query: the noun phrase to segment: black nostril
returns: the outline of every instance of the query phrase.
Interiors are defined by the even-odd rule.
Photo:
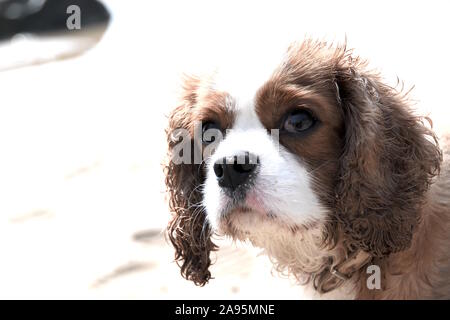
[[[246,183],[255,170],[259,163],[259,159],[255,156],[247,152],[242,154],[229,157],[225,157],[217,161],[213,166],[214,172],[218,180],[219,185],[224,188],[232,189],[233,190],[242,184]]]

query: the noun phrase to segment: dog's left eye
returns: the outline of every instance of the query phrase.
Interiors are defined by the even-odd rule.
[[[281,128],[289,132],[294,133],[303,132],[313,127],[317,121],[309,111],[305,110],[294,110],[287,115]]]

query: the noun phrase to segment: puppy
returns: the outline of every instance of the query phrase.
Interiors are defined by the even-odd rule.
[[[439,147],[437,137],[430,128],[431,120],[415,115],[410,108],[406,95],[383,83],[379,75],[368,70],[367,63],[342,46],[308,40],[290,47],[281,62],[256,90],[246,92],[239,86],[236,94],[222,85],[218,75],[205,78],[186,77],[180,102],[170,115],[167,133],[169,152],[165,173],[172,218],[168,226],[168,235],[175,249],[175,258],[184,277],[201,286],[210,280],[210,252],[217,249],[210,237],[215,233],[249,241],[255,246],[263,248],[279,271],[288,272],[320,297],[365,299],[450,298],[450,167],[448,163],[448,137],[443,139],[444,153]],[[368,278],[372,270],[377,271],[380,279],[371,284]]]

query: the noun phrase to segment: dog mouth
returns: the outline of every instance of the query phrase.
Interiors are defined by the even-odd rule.
[[[252,230],[251,229],[256,227],[256,223],[257,221],[261,222],[267,220],[271,220],[275,219],[275,215],[273,213],[256,210],[255,209],[243,204],[241,204],[234,207],[221,215],[219,219],[218,234],[231,236],[231,237],[240,239],[247,238],[250,234]]]
[[[233,219],[234,216],[239,215],[255,215],[261,218],[265,217],[270,219],[275,218],[275,214],[269,209],[268,209],[263,200],[263,199],[254,192],[252,192],[247,194],[243,197],[237,197],[231,198],[227,204],[222,211],[221,218],[228,219]]]
[[[303,224],[297,224],[288,221],[281,216],[271,211],[260,211],[248,206],[240,205],[231,210],[221,218],[218,226],[217,235],[230,236],[232,239],[244,241],[248,240],[252,241],[256,235],[263,235],[270,237],[274,235],[274,232],[285,232],[293,235],[300,234],[316,227],[319,223],[318,221],[313,223]]]
[[[228,213],[229,220],[230,219],[237,218],[234,216],[245,215],[247,216],[252,215],[257,217],[260,219],[268,219],[272,220],[276,219],[276,215],[272,212],[271,211],[263,210],[259,208],[255,208],[251,206],[243,205],[241,205],[236,207]]]
[[[254,194],[250,194],[240,201],[231,201],[222,212],[219,216],[219,219],[216,232],[220,235],[230,236],[235,239],[241,240],[250,239],[256,233],[264,232],[268,230],[276,230],[284,232],[288,232],[294,234],[306,231],[317,226],[319,221],[304,223],[300,224],[293,221],[286,216],[275,212],[268,207],[261,198]]]
[[[274,212],[265,206],[264,202],[256,196],[250,195],[241,201],[228,206],[229,207],[220,214],[218,228],[218,233],[222,235],[227,235],[240,240],[246,239],[265,225],[284,227],[292,231],[298,229],[298,227],[294,225],[290,225]]]

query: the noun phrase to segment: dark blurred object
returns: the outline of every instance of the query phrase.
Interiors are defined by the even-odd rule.
[[[62,31],[71,32],[77,32],[77,30],[68,30],[66,22],[70,14],[67,13],[67,8],[72,5],[79,6],[81,13],[81,31],[85,28],[90,26],[106,24],[109,22],[110,15],[104,5],[95,0],[0,0],[0,41],[8,39],[19,33],[27,33],[38,34]]]

